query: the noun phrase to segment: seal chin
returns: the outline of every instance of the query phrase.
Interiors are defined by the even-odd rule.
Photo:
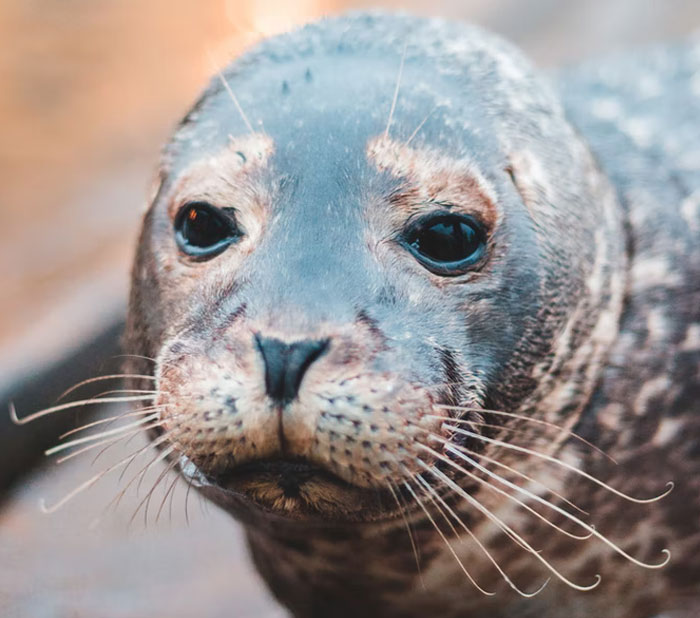
[[[248,515],[275,516],[290,520],[313,521],[328,523],[339,522],[375,521],[382,519],[392,519],[397,516],[396,503],[389,492],[355,486],[320,466],[302,458],[253,460],[213,475],[205,475],[190,461],[183,457],[181,469],[185,477],[209,498],[224,508],[240,516],[246,511]]]

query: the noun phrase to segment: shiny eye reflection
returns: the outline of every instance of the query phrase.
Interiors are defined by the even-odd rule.
[[[470,216],[447,213],[438,213],[423,217],[411,226],[405,236],[405,242],[409,250],[421,264],[433,273],[445,276],[455,276],[464,273],[477,263],[485,253],[486,239],[483,228]]]
[[[218,255],[241,236],[241,232],[232,217],[225,214],[220,210],[205,202],[192,202],[185,205],[176,216],[175,223],[175,234],[178,247],[185,253],[191,256],[203,259]]]

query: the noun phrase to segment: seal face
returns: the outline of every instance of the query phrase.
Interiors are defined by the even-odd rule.
[[[279,596],[299,615],[322,615],[348,593],[325,581],[299,543],[315,526],[327,552],[339,534],[372,563],[337,567],[355,575],[367,598],[346,607],[374,607],[378,615],[409,615],[398,588],[370,573],[381,566],[414,591],[417,574],[410,547],[413,525],[442,591],[428,596],[443,609],[464,607],[465,591],[453,598],[455,572],[484,592],[457,555],[465,557],[525,595],[500,566],[519,563],[515,551],[577,589],[594,586],[570,581],[515,528],[509,510],[527,508],[535,521],[579,540],[594,536],[627,558],[632,557],[579,517],[541,496],[562,491],[567,475],[578,474],[608,491],[606,483],[579,469],[579,449],[561,453],[592,394],[618,332],[627,270],[622,208],[613,189],[549,89],[514,49],[480,30],[411,18],[359,16],[323,22],[262,43],[215,79],[166,148],[159,191],[145,218],[135,265],[127,338],[132,373],[154,372],[159,421],[152,438],[204,494],[246,522],[257,563]],[[544,491],[530,475],[543,461],[559,463],[562,474],[549,473]],[[485,539],[498,533],[515,547],[491,555],[471,527]],[[453,534],[470,539],[471,548],[455,550],[447,538]],[[393,541],[392,550],[376,542],[377,530]],[[271,564],[270,556],[284,554],[283,566]],[[548,505],[555,510],[552,520],[539,511]]]

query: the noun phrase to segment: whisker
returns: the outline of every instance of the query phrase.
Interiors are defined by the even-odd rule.
[[[140,474],[141,477],[137,486],[137,493],[145,474],[154,466],[165,459],[175,450],[175,446],[170,446],[162,451],[152,460],[147,465]],[[139,503],[136,508],[129,521],[128,525],[131,525],[142,506],[149,501],[153,491],[157,485],[170,468],[166,467],[164,471],[162,471],[151,490],[147,494]],[[147,508],[145,511],[147,518]]]
[[[446,422],[444,426],[458,433],[475,438],[482,441],[520,452],[545,460],[562,467],[575,473],[606,489],[612,493],[629,501],[640,504],[646,504],[655,502],[662,499],[671,492],[674,486],[674,482],[670,481],[666,484],[668,489],[661,494],[652,498],[644,499],[640,499],[632,497],[616,489],[584,471],[564,461],[537,451],[484,436],[480,434],[449,425]]]
[[[670,559],[670,551],[666,549],[661,550],[666,557],[662,562],[655,564],[642,562],[629,554],[593,527],[574,515],[519,486],[496,474],[482,466],[470,457],[450,446],[446,449],[481,471],[505,485],[521,493],[551,509],[577,524],[607,545],[617,553],[636,565],[649,569],[657,569],[666,565]],[[462,467],[445,457],[441,456],[429,447],[424,447],[436,455],[440,456],[443,461],[449,462],[457,469],[473,478],[478,479],[475,475],[466,471]]]
[[[440,106],[440,104],[435,105],[423,119],[405,142],[405,144],[407,147],[410,143],[416,136],[420,131],[430,117]]]
[[[434,466],[430,467],[417,457],[416,462],[437,478],[439,478],[492,521],[505,532],[507,531],[520,542],[518,544],[522,546],[547,568],[550,572],[567,585],[574,589],[582,591],[586,591],[594,589],[601,582],[601,576],[597,574],[594,583],[588,586],[583,586],[575,583],[567,578],[560,572],[524,539],[519,534],[467,492],[465,491],[451,479]]]
[[[225,78],[221,69],[217,67],[212,55],[210,55],[210,62],[215,68],[217,76],[226,91],[233,102],[238,112],[249,132],[251,133],[255,132],[251,124],[241,106],[238,99]]]
[[[19,425],[24,425],[42,417],[61,411],[78,407],[98,404],[143,401],[152,400],[153,396],[130,396],[128,397],[109,397],[97,399],[89,399],[77,401],[50,407],[29,415],[22,418],[18,418],[14,404],[10,402],[9,407],[10,417],[14,424]]]
[[[58,452],[72,448],[78,445],[115,435],[117,435],[135,427],[139,427],[151,421],[159,418],[159,414],[155,413],[138,420],[138,421],[96,434],[74,439],[46,450],[44,455],[50,456]]]
[[[393,96],[389,115],[386,127],[384,133],[384,139],[388,138],[389,132],[396,106],[403,72],[407,49],[407,43],[404,47],[399,68],[397,79]]]
[[[52,506],[48,507],[43,499],[40,504],[42,511],[46,514],[54,513],[67,503],[86,489],[92,486],[107,474],[130,461],[141,452],[152,446],[149,444],[139,451],[131,454],[85,481],[72,490]]]
[[[79,382],[66,390],[56,399],[60,401],[68,395],[83,386],[89,384],[101,381],[116,379],[123,379],[127,378],[136,379],[140,379],[156,381],[157,379],[153,376],[138,374],[112,374],[90,378]]]
[[[475,408],[456,406],[440,405],[435,406],[439,408],[472,412],[476,412],[509,417],[555,429],[561,433],[582,443],[594,450],[617,465],[617,461],[611,456],[593,443],[572,431],[545,420],[532,418],[521,414],[490,409]],[[449,419],[450,422],[468,422],[468,419]]]
[[[494,596],[495,592],[490,592],[482,588],[474,579],[468,571],[460,559],[444,534],[438,526],[426,507],[413,490],[409,482],[404,480],[403,484],[424,512],[439,535],[442,539],[450,552],[453,556],[463,572],[470,582],[483,594],[487,596]]]
[[[57,458],[56,465],[60,465],[67,461],[101,446],[107,445],[112,446],[127,438],[137,436],[143,431],[152,427],[156,427],[160,425],[160,423],[154,423],[153,425],[140,427],[129,432],[123,435],[114,436],[89,445],[67,455]],[[99,457],[106,449],[103,449],[93,461],[92,464],[96,462]],[[127,442],[125,446],[129,443]]]
[[[436,434],[431,434],[432,437],[446,445],[453,446],[464,452],[471,454],[481,459],[507,470],[521,478],[539,486],[543,488],[548,492],[584,515],[589,515],[589,513],[575,504],[560,493],[552,489],[540,481],[504,463],[483,454],[470,450],[465,447],[451,444],[449,441]]]
[[[425,479],[418,475],[416,477],[425,487],[443,506],[469,535],[472,539],[484,553],[507,584],[520,595],[526,598],[532,598],[541,592],[549,582],[549,578],[535,591],[531,593],[527,593],[518,587],[503,570],[489,551],[464,522]]]
[[[115,495],[107,506],[108,509],[112,504],[116,509],[129,488],[151,464],[155,460],[151,460],[132,476],[128,483]],[[170,431],[152,442],[137,450],[134,457],[120,474],[118,482],[121,483],[125,472],[137,457],[139,455],[146,451],[151,447],[157,448],[161,444],[169,440],[170,435]]]
[[[407,518],[404,504],[399,499],[400,492],[395,491],[392,483],[388,480],[388,487],[398,507],[406,527],[414,556],[421,586],[423,590],[426,590],[421,568],[418,548],[412,532],[408,518]]]
[[[171,461],[162,471],[156,480],[149,492],[147,493],[144,511],[144,523],[147,527],[148,521],[148,512],[151,500],[154,493],[156,489],[169,472],[171,471],[177,463],[177,459],[173,462]]]
[[[90,422],[65,432],[58,437],[59,441],[67,437],[74,434],[102,424],[111,424],[116,421],[123,419],[146,414],[162,407],[163,406],[153,406],[131,411],[128,410],[122,413]]]
[[[487,488],[505,497],[519,505],[526,510],[548,525],[564,535],[577,540],[587,540],[592,536],[592,532],[586,535],[576,535],[565,530],[545,517],[521,500],[484,480],[468,471],[460,466],[456,466],[458,470],[483,485]],[[518,488],[520,492],[530,497],[536,495],[522,488]],[[429,447],[418,444],[435,455],[438,453]],[[445,442],[448,451],[452,452],[453,447],[448,442]],[[438,455],[442,461],[449,462],[450,460],[442,455]],[[553,506],[546,501],[540,498],[541,502],[549,506]],[[496,474],[492,475],[497,479],[503,478]]]
[[[163,497],[158,509],[156,516],[156,523],[158,523],[163,508],[167,500],[169,494],[174,493],[174,489],[176,484],[180,477],[179,475],[175,474],[174,478]],[[170,468],[171,471],[177,464],[177,460],[174,460]],[[171,497],[170,505],[172,506],[172,495]]]

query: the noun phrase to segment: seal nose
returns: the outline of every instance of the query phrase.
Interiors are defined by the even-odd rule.
[[[291,343],[286,343],[275,338],[266,337],[256,334],[255,339],[257,346],[261,353],[265,367],[265,381],[267,394],[270,398],[283,405],[289,403],[297,396],[299,387],[305,373],[311,364],[325,352],[328,346],[328,339],[320,340],[304,340]]]

